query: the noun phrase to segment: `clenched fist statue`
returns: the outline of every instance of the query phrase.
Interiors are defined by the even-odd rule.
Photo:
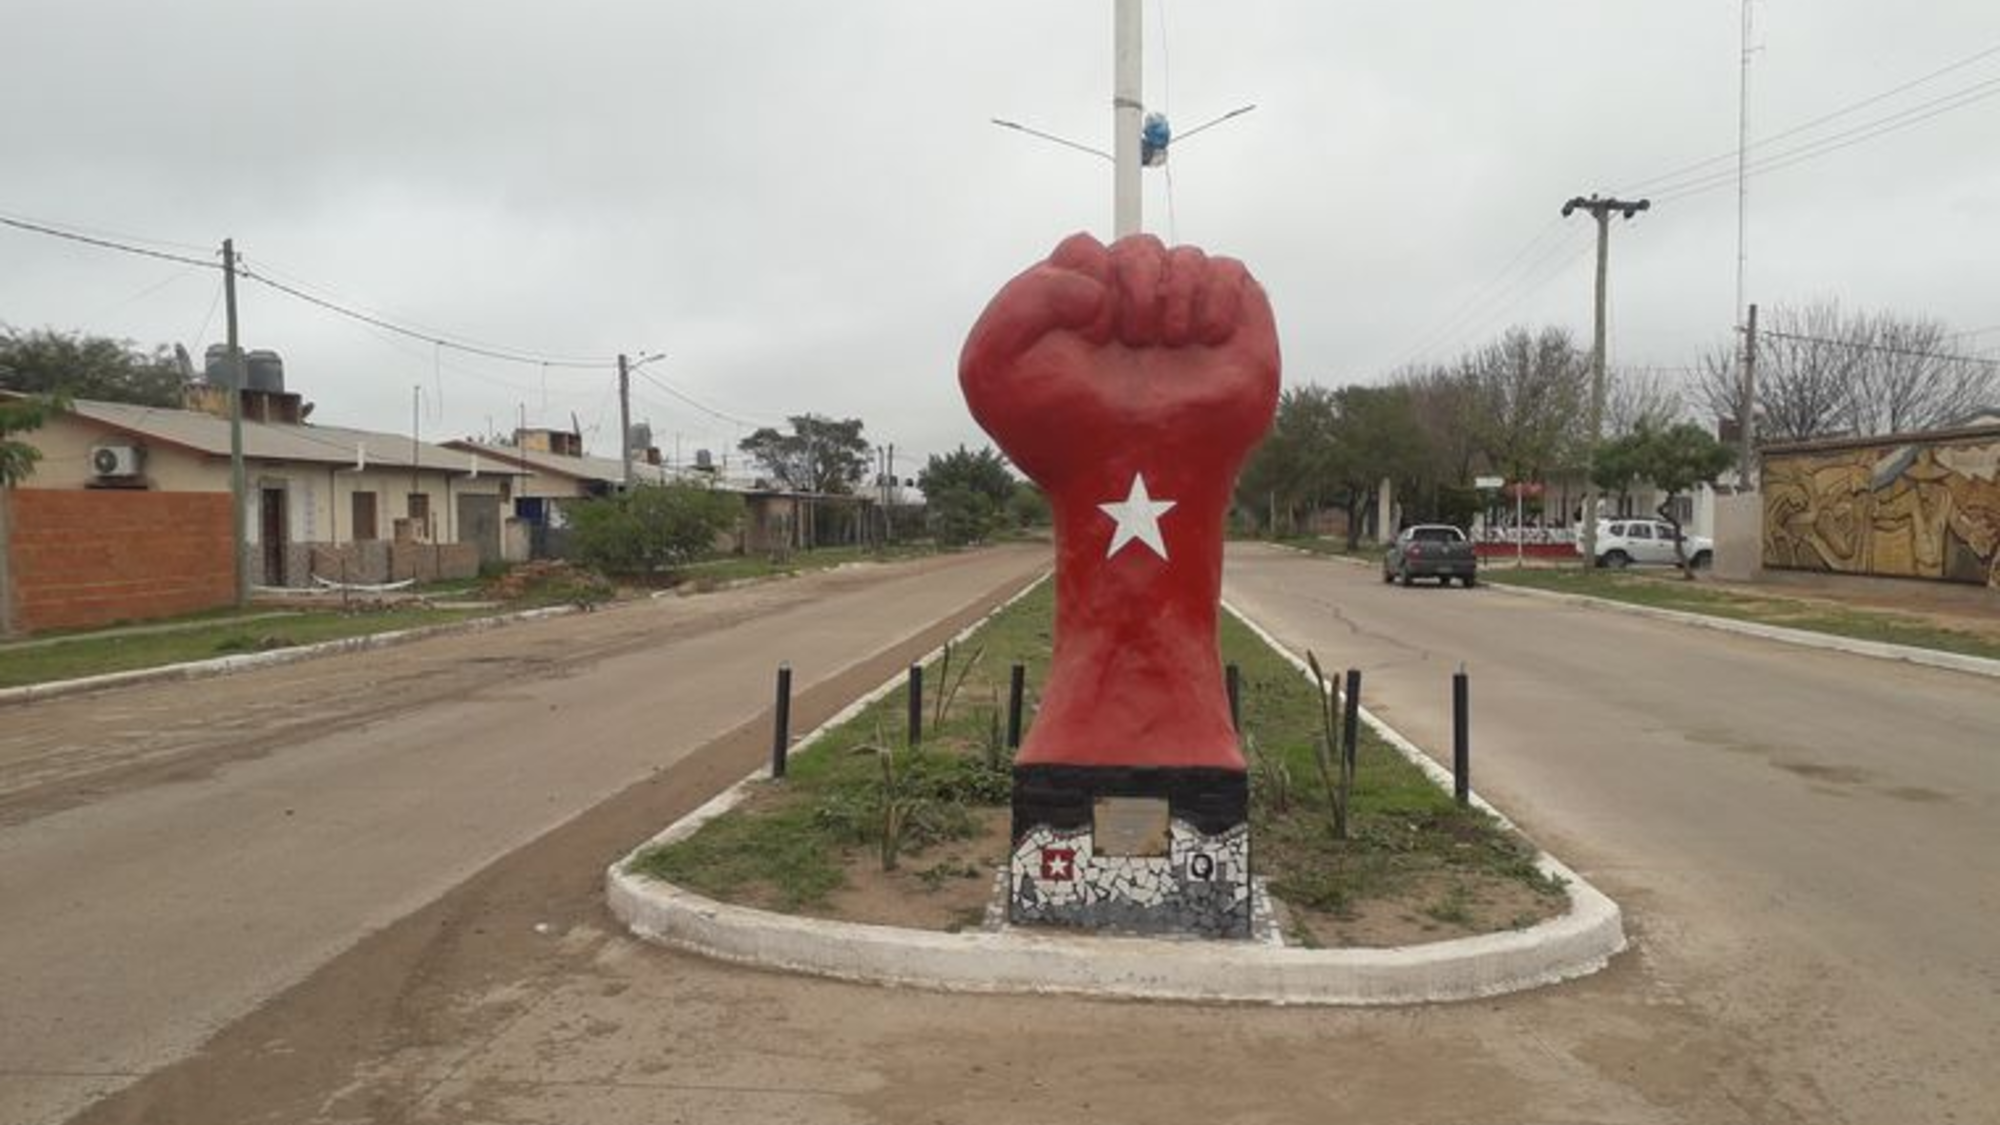
[[[1186,246],[1169,250],[1152,236],[1130,236],[1107,247],[1080,233],[1001,289],[973,328],[960,360],[960,383],[974,416],[1018,467],[1048,492],[1055,519],[1057,612],[1053,657],[1042,704],[1018,765],[1243,770],[1229,714],[1216,635],[1224,523],[1238,468],[1271,422],[1278,392],[1279,352],[1270,302],[1240,263]]]

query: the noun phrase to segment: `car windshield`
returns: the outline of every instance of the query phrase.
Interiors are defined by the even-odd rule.
[[[1460,538],[1460,534],[1455,528],[1447,527],[1420,527],[1411,530],[1410,536],[1413,541],[1424,542],[1455,542]]]

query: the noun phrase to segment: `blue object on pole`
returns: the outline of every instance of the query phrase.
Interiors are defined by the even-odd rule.
[[[1157,166],[1165,163],[1171,139],[1171,129],[1167,118],[1162,114],[1156,112],[1145,114],[1141,131],[1141,161],[1143,166]]]

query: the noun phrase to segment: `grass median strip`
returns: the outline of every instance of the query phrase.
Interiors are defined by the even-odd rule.
[[[1846,637],[1988,658],[2000,658],[2000,637],[1946,626],[1923,615],[1839,605],[1820,600],[1726,590],[1683,580],[1673,573],[1658,575],[1574,568],[1533,568],[1514,570],[1491,568],[1481,572],[1491,582],[1593,597],[1630,604],[1733,619]]]
[[[906,746],[907,688],[892,692],[794,758],[784,782],[757,781],[749,799],[684,840],[641,853],[637,870],[724,901],[809,915],[935,929],[976,926],[1008,850],[1011,756],[1001,744],[1009,666],[1024,664],[1031,706],[1048,665],[1053,594],[1046,584],[999,615],[927,670],[923,745]],[[1463,810],[1397,751],[1363,730],[1347,840],[1336,839],[1313,749],[1322,732],[1317,690],[1296,669],[1235,620],[1224,618],[1224,658],[1241,668],[1244,730],[1256,746],[1252,768],[1253,866],[1290,910],[1289,940],[1312,945],[1400,945],[1530,925],[1567,908],[1562,888],[1536,870],[1533,849],[1479,810]]]

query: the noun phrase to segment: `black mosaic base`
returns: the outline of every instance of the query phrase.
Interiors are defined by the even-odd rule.
[[[1253,912],[1249,855],[1247,775],[1240,771],[1208,769],[1025,766],[1015,768],[1012,854],[1009,873],[1008,918],[1014,924],[1039,924],[1118,932],[1210,938],[1250,938]],[[1169,844],[1164,855],[1097,855],[1094,806],[1099,797],[1148,798],[1167,802]],[[1052,871],[1048,858],[1061,857]]]

